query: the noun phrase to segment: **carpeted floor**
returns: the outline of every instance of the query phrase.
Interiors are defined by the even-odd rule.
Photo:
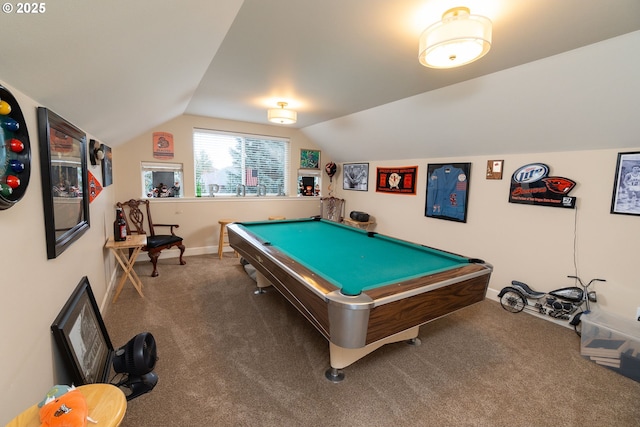
[[[107,308],[104,318],[111,340],[117,349],[139,332],[151,332],[157,341],[159,357],[155,371],[159,377],[158,385],[149,393],[130,401],[122,427],[227,426],[524,426],[550,425],[571,426],[640,426],[640,384],[579,356],[580,338],[571,330],[524,313],[510,314],[490,299],[420,327],[421,346],[411,346],[401,343],[387,345],[344,369],[346,380],[334,384],[323,377],[329,362],[328,342],[274,289],[263,295],[253,295],[255,285],[234,256],[227,253],[222,261],[213,255],[186,257],[187,265],[180,267],[175,259],[159,260],[160,277],[150,278],[151,263],[138,263],[135,268],[144,283],[144,299],[127,283],[118,301]]]

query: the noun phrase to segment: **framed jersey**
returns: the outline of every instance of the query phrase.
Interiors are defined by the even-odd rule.
[[[611,213],[614,214],[640,215],[640,152],[628,152],[624,153],[619,153],[616,166],[611,207]]]
[[[461,222],[466,222],[467,214],[468,194],[471,163],[447,163],[443,164],[429,164],[427,168],[427,186],[426,195],[425,216],[430,217]]]

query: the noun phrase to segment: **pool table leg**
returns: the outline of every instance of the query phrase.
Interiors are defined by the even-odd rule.
[[[421,344],[421,340],[418,338],[417,337],[407,340],[407,344],[414,346],[420,346]]]
[[[325,373],[326,378],[334,382],[341,382],[345,375],[340,370],[346,367],[386,344],[403,341],[407,342],[414,345],[419,345],[421,341],[417,338],[419,331],[419,326],[415,326],[360,348],[353,349],[341,347],[329,342],[330,350],[330,362],[331,366]]]
[[[268,287],[272,285],[268,279],[262,274],[258,271],[256,269],[256,278],[257,288],[254,292],[254,294],[262,294],[267,292],[264,288]]]

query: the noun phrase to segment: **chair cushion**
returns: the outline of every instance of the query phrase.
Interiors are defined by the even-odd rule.
[[[178,236],[168,235],[157,235],[153,236],[147,236],[147,248],[151,249],[169,245],[173,245],[182,242],[183,238]]]

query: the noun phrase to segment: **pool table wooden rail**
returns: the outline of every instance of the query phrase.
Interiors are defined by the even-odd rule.
[[[307,268],[261,240],[239,228],[234,224],[230,224],[228,228],[229,240],[230,245],[244,258],[274,287],[319,330],[326,339],[330,339],[329,328],[329,320],[326,299],[326,294],[339,289],[334,285],[316,274]],[[304,280],[312,281],[316,286],[308,287]]]
[[[398,299],[389,303],[375,306],[371,311],[369,317],[369,325],[366,338],[366,345],[413,326],[419,326],[463,308],[481,301],[485,298],[489,280],[489,274],[484,274],[479,276],[472,277],[466,280],[420,293],[408,298]]]

